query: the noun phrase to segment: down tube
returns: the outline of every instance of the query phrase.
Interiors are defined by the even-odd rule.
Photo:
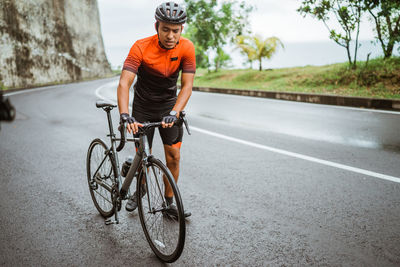
[[[134,176],[140,165],[142,158],[137,152],[133,161],[127,174],[123,184],[121,188],[121,196],[123,199],[126,195],[134,177]]]

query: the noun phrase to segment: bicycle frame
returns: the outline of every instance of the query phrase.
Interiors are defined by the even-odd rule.
[[[128,192],[130,186],[136,173],[139,169],[142,162],[143,161],[143,165],[147,165],[147,158],[152,155],[150,155],[150,150],[147,138],[148,137],[144,134],[137,138],[133,138],[132,141],[137,142],[139,145],[136,153],[132,163],[129,169],[125,178],[124,182],[119,189],[120,194],[123,200],[126,196]],[[131,141],[128,138],[127,141]],[[146,166],[141,166],[144,167]]]
[[[149,192],[148,183],[149,178],[147,164],[148,159],[152,156],[150,152],[150,149],[147,136],[146,134],[142,134],[139,138],[133,138],[132,140],[138,144],[139,144],[138,148],[132,163],[128,171],[124,181],[119,191],[121,200],[126,199],[127,194],[130,186],[136,174],[140,174],[139,173],[140,166],[144,172],[145,177],[145,181],[144,183],[146,187],[146,192]],[[148,193],[147,197],[149,208],[149,212],[158,212],[155,210],[151,207],[151,202]],[[156,178],[156,183],[157,183],[160,194],[162,194],[160,186]],[[129,141],[129,139],[126,140]],[[154,168],[153,171],[154,173]],[[164,201],[165,203],[165,198]]]
[[[115,176],[112,182],[111,189],[103,185],[112,195],[115,219],[113,222],[110,218],[106,220],[106,224],[119,223],[118,216],[118,212],[121,207],[121,202],[131,196],[130,195],[129,188],[136,174],[137,174],[141,167],[144,172],[146,191],[149,192],[148,187],[148,160],[151,156],[147,135],[145,133],[148,128],[161,126],[161,122],[149,123],[145,123],[141,130],[142,131],[139,137],[129,138],[125,138],[126,132],[125,124],[121,124],[119,130],[121,134],[121,138],[117,138],[113,130],[112,120],[110,112],[113,107],[103,107],[107,114],[109,129],[109,135],[111,144],[111,148],[106,151],[103,159],[93,176],[96,183],[103,183],[97,177],[97,173],[109,156],[112,162],[112,166]],[[125,142],[134,142],[137,144],[137,148],[135,156],[123,183],[121,177],[118,157],[117,152],[123,148]],[[147,193],[147,198],[149,205],[149,212],[154,213],[163,210],[155,210],[151,205],[149,195]],[[181,111],[181,116],[188,132],[190,134],[189,128],[185,116],[185,112]],[[157,187],[161,194],[162,194],[159,182],[156,179]],[[120,145],[116,148],[116,141],[120,141]],[[156,175],[154,169],[153,170],[155,177]]]
[[[114,201],[115,215],[115,220],[113,223],[109,218],[106,222],[106,224],[119,223],[118,215],[117,215],[121,201],[127,199],[130,195],[129,188],[138,170],[142,167],[145,172],[145,179],[146,189],[148,192],[148,185],[147,181],[148,177],[148,171],[146,167],[148,158],[152,156],[150,152],[150,148],[146,134],[142,134],[136,138],[129,138],[125,139],[121,138],[117,138],[113,130],[112,119],[110,113],[111,109],[107,108],[105,110],[107,114],[109,129],[109,135],[111,144],[111,148],[105,152],[105,155],[101,163],[93,175],[96,182],[99,183],[96,175],[108,157],[113,161],[112,168],[114,168],[115,177],[113,178],[112,188],[104,187],[113,194]],[[116,141],[125,141],[138,143],[138,147],[133,161],[130,167],[123,183],[120,173],[118,155],[116,149]],[[151,211],[150,201],[149,196],[148,198],[149,206]],[[160,191],[161,191],[160,186],[158,186]]]

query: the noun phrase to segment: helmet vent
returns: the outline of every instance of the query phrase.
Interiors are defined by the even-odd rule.
[[[157,21],[159,21],[176,24],[181,24],[185,23],[187,18],[185,9],[181,6],[178,4],[174,2],[164,2],[156,8],[155,17]]]

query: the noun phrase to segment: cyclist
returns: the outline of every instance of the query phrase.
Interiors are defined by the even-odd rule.
[[[186,21],[186,10],[180,5],[173,2],[165,2],[157,7],[155,13],[155,27],[157,34],[137,41],[133,45],[124,63],[117,91],[120,116],[121,122],[127,122],[128,132],[137,133],[140,122],[147,122],[162,121],[162,126],[159,131],[163,143],[167,166],[177,182],[179,175],[180,149],[182,141],[183,131],[182,125],[173,125],[178,120],[180,112],[184,109],[191,95],[196,66],[194,44],[181,36],[183,25]],[[173,201],[173,193],[170,187],[166,185],[165,194],[166,200],[169,205],[168,214],[177,216],[177,209]],[[136,76],[138,78],[134,86],[134,99],[132,105],[132,116],[129,115],[129,89],[133,82]],[[136,210],[136,191],[126,205],[126,210],[131,211]],[[177,80],[181,70],[181,89],[177,97]],[[147,136],[151,149],[154,133],[154,128]],[[185,217],[191,216],[191,212],[185,212]]]

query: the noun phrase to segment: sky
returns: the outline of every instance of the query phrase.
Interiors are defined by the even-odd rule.
[[[285,49],[280,51],[265,65],[273,68],[306,65],[321,65],[347,61],[345,49],[339,46],[329,39],[329,33],[323,23],[310,17],[303,18],[296,10],[300,6],[301,0],[247,0],[246,3],[252,5],[256,8],[250,15],[250,28],[253,34],[259,34],[264,37],[276,36],[284,43]],[[155,34],[154,23],[154,13],[156,6],[165,1],[159,0],[98,0],[103,39],[108,59],[114,68],[122,64],[130,48],[136,40]],[[367,18],[363,18],[359,39],[363,40],[359,58],[365,60],[366,54],[370,52],[375,56],[380,55],[380,48],[371,44],[374,37],[371,25]],[[233,47],[227,47],[228,52],[232,53],[232,67],[243,67],[244,58],[236,51],[232,51]]]

